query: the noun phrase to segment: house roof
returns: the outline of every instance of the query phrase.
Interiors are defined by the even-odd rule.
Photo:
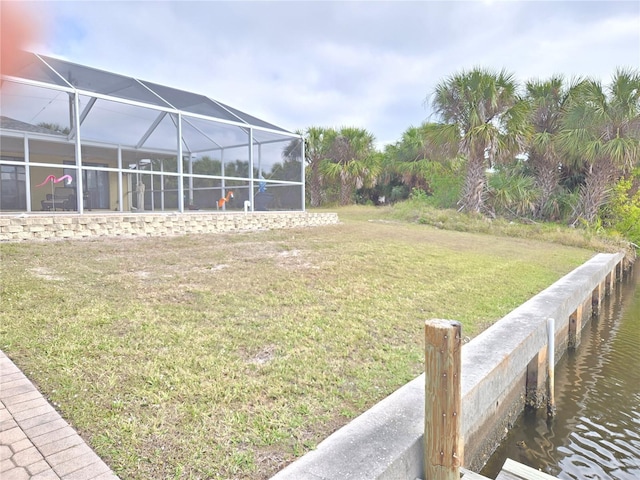
[[[29,132],[65,136],[61,132],[51,129],[42,126],[34,125],[11,118],[4,116],[0,116],[0,129],[23,131]]]
[[[58,124],[70,130],[69,139],[74,137],[74,104],[78,109],[80,137],[85,141],[92,141],[137,149],[152,149],[156,151],[172,151],[176,148],[177,116],[182,115],[181,138],[183,150],[189,154],[223,149],[246,148],[251,128],[253,145],[262,145],[289,141],[299,135],[213,99],[204,94],[191,92],[30,52],[21,52],[19,65],[15,72],[2,86],[3,113],[6,117],[1,128],[60,135],[54,130],[35,126],[34,123],[54,125]]]
[[[14,76],[47,84],[71,88],[150,105],[203,115],[217,119],[257,127],[265,128],[291,134],[287,130],[236,109],[202,94],[193,93],[168,86],[74,63],[56,58],[29,52],[22,52],[20,66]]]

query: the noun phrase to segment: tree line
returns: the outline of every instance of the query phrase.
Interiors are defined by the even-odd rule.
[[[441,81],[425,101],[433,109],[436,120],[406,130],[399,141],[378,151],[372,134],[365,129],[352,127],[330,128],[313,126],[300,133],[304,136],[308,204],[313,207],[335,204],[394,202],[413,195],[425,198],[435,206],[458,209],[471,214],[512,217],[534,221],[564,222],[573,225],[608,227],[640,243],[640,70],[618,68],[607,85],[590,78],[576,78],[568,81],[560,75],[519,83],[511,73],[478,67],[457,73]],[[290,145],[285,151],[285,158],[300,156],[300,149]]]

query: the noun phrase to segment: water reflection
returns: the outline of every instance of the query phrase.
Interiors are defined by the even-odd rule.
[[[552,419],[547,418],[545,409],[526,413],[521,416],[507,438],[481,473],[490,478],[495,478],[507,457],[562,479],[640,480],[640,265],[636,265],[633,278],[619,286],[612,295],[605,300],[600,317],[591,321],[583,331],[582,342],[576,350],[564,356],[555,370],[557,415]]]

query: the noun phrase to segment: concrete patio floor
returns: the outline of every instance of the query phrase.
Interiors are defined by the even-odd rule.
[[[37,480],[116,480],[119,479],[48,402],[32,383],[4,353],[0,350],[0,478],[10,480],[32,479]]]

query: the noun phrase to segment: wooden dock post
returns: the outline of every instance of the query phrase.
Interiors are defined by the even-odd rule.
[[[614,269],[606,276],[607,285],[606,289],[608,294],[611,295],[615,290],[616,279],[615,270],[615,266]]]
[[[581,337],[583,318],[583,306],[579,305],[575,312],[572,313],[569,318],[568,345],[568,349],[575,349],[579,345],[581,341]]]
[[[592,315],[596,316],[600,314],[600,309],[603,297],[604,297],[605,282],[604,280],[598,284],[593,291],[592,296]]]
[[[460,437],[461,415],[461,355],[462,339],[461,324],[455,321],[434,319],[425,322],[425,425],[424,442],[425,480],[460,480],[460,468],[463,463],[463,442]]]

